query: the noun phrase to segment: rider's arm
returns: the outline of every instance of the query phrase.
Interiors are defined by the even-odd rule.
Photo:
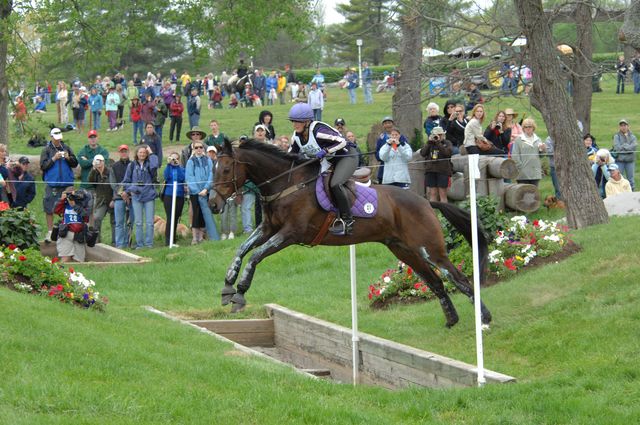
[[[314,131],[316,140],[320,146],[324,149],[330,154],[346,147],[347,143],[346,139],[341,135],[332,129],[327,126],[321,125],[317,125]]]

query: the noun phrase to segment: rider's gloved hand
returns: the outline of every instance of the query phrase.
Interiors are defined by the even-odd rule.
[[[323,149],[316,153],[316,158],[318,159],[322,159],[327,155],[327,151],[326,151]]]

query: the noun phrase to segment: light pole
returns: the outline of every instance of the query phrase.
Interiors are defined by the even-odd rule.
[[[359,87],[362,87],[362,72],[361,53],[361,48],[363,44],[363,40],[361,39],[357,39],[356,42],[358,49],[358,58],[359,78]]]

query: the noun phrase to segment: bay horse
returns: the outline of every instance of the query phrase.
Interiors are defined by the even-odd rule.
[[[222,305],[232,304],[232,312],[241,311],[246,304],[244,294],[249,290],[257,265],[265,258],[293,244],[315,245],[320,231],[326,231],[327,212],[321,209],[316,199],[315,188],[320,168],[318,160],[308,161],[287,153],[275,146],[252,140],[248,140],[235,147],[227,140],[218,154],[214,183],[216,195],[212,202],[214,212],[221,212],[227,199],[240,193],[243,184],[249,180],[258,186],[263,205],[263,221],[240,246],[226,274],[222,294]],[[374,185],[378,198],[378,211],[374,217],[356,219],[353,234],[348,236],[338,236],[326,233],[319,244],[336,246],[372,242],[385,244],[398,259],[413,268],[438,298],[444,313],[447,327],[455,325],[459,319],[456,310],[445,289],[439,274],[448,277],[460,291],[473,301],[473,290],[467,278],[448,259],[441,225],[432,207],[438,209],[444,216],[470,243],[471,237],[470,213],[452,204],[431,202],[409,191],[386,185]],[[488,249],[486,240],[481,228],[478,233],[482,275],[486,269]],[[254,250],[235,289],[234,285],[239,275],[243,259],[250,250]],[[492,320],[489,310],[482,304],[482,320],[486,325]]]

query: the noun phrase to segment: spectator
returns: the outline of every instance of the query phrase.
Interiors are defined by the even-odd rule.
[[[73,169],[78,166],[78,161],[71,148],[63,143],[63,136],[60,128],[53,128],[50,133],[51,139],[47,144],[43,150],[40,157],[40,166],[46,186],[43,201],[43,208],[46,215],[47,231],[45,242],[50,244],[51,240],[51,233],[53,226],[53,218],[54,208],[63,193],[68,187],[72,187],[74,183],[74,176]]]
[[[595,179],[599,194],[603,198],[605,198],[606,194],[605,188],[607,183],[610,178],[610,175],[608,167],[616,162],[614,160],[610,153],[608,149],[599,149],[596,154],[596,160],[592,167],[593,174]]]
[[[199,125],[200,114],[201,108],[201,100],[198,94],[198,89],[194,87],[191,91],[191,94],[187,101],[187,109],[189,120],[189,124],[191,130]]]
[[[191,81],[191,77],[186,69],[180,77],[181,87],[183,91],[183,96],[188,96],[190,92],[189,87]]]
[[[101,126],[101,113],[104,106],[103,101],[103,97],[98,93],[96,88],[92,86],[91,90],[91,94],[89,98],[89,103],[92,116],[92,130],[99,130]]]
[[[175,133],[177,143],[181,142],[180,141],[180,137],[183,117],[184,106],[181,101],[181,94],[176,94],[169,108],[170,120],[170,132],[169,136],[170,138],[169,142],[173,144],[174,137]]]
[[[93,226],[98,232],[98,241],[102,241],[102,222],[107,212],[110,218],[111,236],[111,243],[115,246],[115,224],[113,196],[113,191],[110,182],[110,177],[111,171],[106,162],[106,158],[100,154],[96,154],[92,161],[93,167],[89,173],[88,182],[93,184],[92,196],[94,193],[93,216]]]
[[[280,136],[275,144],[281,149],[287,153],[290,147],[290,141],[288,137],[286,136]]]
[[[130,100],[131,101],[135,98],[139,98],[139,94],[138,90],[134,85],[134,83],[131,79],[128,83],[125,94],[126,98]]]
[[[634,87],[634,93],[639,95],[640,91],[640,51],[636,51],[635,56],[630,65],[632,70],[632,76]]]
[[[15,191],[13,203],[10,205],[14,208],[27,208],[29,203],[32,202],[36,194],[36,190],[34,178],[29,172],[29,167],[30,161],[25,155],[19,158],[18,163],[13,170],[13,175],[16,180],[14,184]]]
[[[27,119],[27,110],[22,97],[18,96],[16,99],[15,112],[15,119],[18,136],[22,136],[27,132],[25,127]]]
[[[506,115],[504,111],[498,111],[494,118],[486,128],[483,135],[487,140],[493,144],[493,146],[500,150],[505,154],[507,153],[507,147],[510,141],[510,133],[505,128],[504,124],[506,120]]]
[[[121,249],[129,246],[131,225],[133,221],[133,211],[131,207],[131,201],[121,182],[123,181],[128,167],[131,162],[129,155],[129,149],[127,145],[123,144],[118,147],[119,159],[111,166],[110,181],[111,188],[113,192],[113,196],[115,223],[115,247]]]
[[[321,73],[320,68],[316,68],[316,72],[312,78],[311,83],[316,83],[319,90],[320,89],[324,93],[325,76]]]
[[[203,142],[203,140],[206,136],[206,133],[198,127],[194,127],[194,128],[186,133],[187,138],[190,139],[190,143],[184,147],[181,153],[181,163],[185,169],[189,158],[195,153],[193,148],[195,137],[198,137],[197,141],[202,143],[206,146],[206,142]]]
[[[127,98],[126,99],[126,94],[123,90],[122,84],[116,84],[116,93],[119,97],[120,102],[117,107],[116,126],[119,130],[124,124],[124,109]]]
[[[58,82],[58,87],[56,96],[56,100],[58,112],[58,123],[65,125],[68,123],[68,111],[67,107],[68,103],[68,93],[66,85],[63,81]]]
[[[142,119],[142,106],[139,102],[139,98],[136,96],[131,99],[130,115],[130,119],[133,125],[133,144],[136,145],[138,144],[137,139],[138,133],[141,141],[144,135],[143,132],[144,122]]]
[[[468,94],[469,100],[465,108],[466,111],[472,110],[477,104],[483,103],[483,99],[480,91],[475,83],[471,82],[469,85],[469,90]]]
[[[213,163],[209,157],[205,154],[205,145],[202,140],[206,133],[193,130],[186,134],[192,141],[193,151],[193,155],[188,159],[186,169],[186,182],[189,189],[191,205],[193,214],[192,223],[192,246],[202,242],[204,238],[204,229],[206,228],[208,240],[219,240],[219,238],[214,220],[208,203],[209,197],[209,192],[213,187]]]
[[[506,117],[504,125],[504,131],[509,134],[510,139],[509,143],[507,147],[507,151],[510,155],[511,150],[511,146],[514,142],[517,137],[518,137],[523,133],[523,129],[520,123],[516,121],[518,114],[511,108],[506,108],[505,113]]]
[[[357,152],[358,156],[358,167],[363,167],[366,165],[364,159],[362,152],[360,148],[357,143],[357,141],[355,135],[352,131],[347,131],[344,135],[345,139],[352,144]]]
[[[86,89],[83,87],[74,87],[74,92],[72,96],[72,108],[73,112],[74,124],[78,132],[80,133],[84,132],[85,108],[88,104],[88,99],[85,92]]]
[[[287,83],[287,79],[284,74],[280,73],[279,72],[277,81],[278,81],[277,89],[277,93],[280,100],[280,104],[285,104],[285,99]]]
[[[555,164],[555,152],[554,141],[549,135],[545,141],[545,145],[546,155],[549,157],[550,175],[554,189],[555,195],[557,199],[562,199],[562,195],[559,183],[557,176]]]
[[[443,127],[443,123],[441,123],[442,118],[439,114],[439,107],[436,103],[432,102],[428,104],[426,109],[427,113],[427,118],[425,119],[423,127],[424,127],[428,139],[431,135],[431,132],[434,127]]]
[[[254,140],[265,143],[268,143],[267,136],[266,137],[267,132],[267,128],[264,124],[259,124],[254,127],[254,132],[253,136]]]
[[[382,119],[382,123],[384,131],[379,136],[376,142],[376,158],[380,163],[377,174],[377,179],[379,184],[382,184],[383,180],[385,163],[380,154],[381,148],[386,145],[389,138],[391,132],[394,127],[394,121],[391,116],[387,116]],[[404,135],[400,135],[400,143],[408,143],[408,141]]]
[[[214,87],[211,99],[212,107],[215,109],[222,109],[222,105],[223,95],[219,86],[214,86]]]
[[[165,230],[165,246],[176,246],[175,241],[176,229],[181,217],[184,206],[185,188],[186,186],[185,171],[180,162],[180,155],[176,152],[171,152],[168,156],[168,164],[164,171],[164,185],[162,191],[162,199],[167,219],[167,224]],[[170,241],[173,194],[173,189],[174,181],[176,184],[176,194],[175,213],[173,231],[174,239]]]
[[[632,192],[632,189],[629,181],[622,176],[617,165],[615,164],[611,164],[607,167],[611,178],[607,182],[605,186],[605,193],[606,197],[610,197],[619,194],[619,193]]]
[[[297,97],[297,91],[298,87],[297,84],[298,80],[295,73],[292,68],[288,63],[285,67],[286,77],[286,81],[291,90],[291,101],[294,102]]]
[[[450,116],[446,130],[447,138],[452,143],[453,149],[453,154],[458,154],[465,141],[465,129],[469,121],[465,116],[464,109],[464,105],[460,103],[456,103],[454,110],[454,115]]]
[[[254,74],[253,87],[254,92],[261,100],[261,104],[265,104],[266,86],[266,78],[263,74],[262,69],[256,69]]]
[[[267,105],[272,105],[275,103],[275,99],[277,99],[277,95],[278,81],[275,71],[271,71],[269,75],[266,79],[266,87],[265,89],[267,93]]]
[[[234,109],[238,107],[238,101],[237,97],[235,93],[231,93],[229,99],[229,109]]]
[[[352,69],[348,69],[346,77],[347,83],[347,89],[349,94],[350,104],[357,104],[356,95],[356,89],[358,86],[358,76],[356,72],[355,73],[355,68],[350,68]]]
[[[322,92],[318,88],[316,83],[312,83],[310,92],[309,92],[307,101],[309,105],[313,111],[315,121],[322,121],[322,112],[324,105],[324,97]]]
[[[125,190],[131,197],[135,223],[136,249],[149,248],[153,247],[153,231],[155,207],[154,201],[157,195],[154,185],[157,181],[157,177],[158,161],[157,156],[153,154],[150,147],[143,144],[136,147],[136,151],[134,159],[128,166],[122,181]]]
[[[494,155],[502,155],[503,152],[486,139],[483,134],[482,123],[485,117],[484,106],[478,103],[472,110],[471,117],[465,128],[465,133],[464,146],[467,154]]]
[[[635,166],[636,152],[638,145],[636,136],[630,130],[628,121],[622,118],[619,122],[619,131],[613,136],[613,148],[615,152],[615,161],[619,168],[620,173],[624,175],[631,185],[632,191],[635,190],[634,173]]]
[[[383,175],[382,183],[396,186],[404,189],[408,189],[411,181],[409,174],[408,164],[412,157],[412,150],[406,138],[402,138],[399,129],[394,127],[391,130],[385,144],[381,148],[379,154],[380,158],[384,161],[385,165]]]
[[[141,115],[141,119],[145,126],[149,123],[153,124],[155,120],[155,107],[156,105],[152,92],[146,92],[145,97],[146,101],[142,104]]]
[[[372,71],[367,62],[363,62],[362,65],[363,69],[362,72],[364,99],[365,104],[373,104],[372,91],[372,83],[373,75]]]
[[[625,58],[621,55],[618,59],[617,64],[616,62],[615,67],[617,74],[617,79],[616,94],[624,94],[625,82],[627,72],[628,68],[627,64],[625,62]]]
[[[42,97],[40,96],[36,96],[35,101],[34,113],[45,113],[46,111],[46,103]]]
[[[109,159],[109,153],[105,148],[99,145],[99,138],[97,130],[92,130],[88,132],[88,143],[77,154],[78,161],[81,168],[81,183],[80,187],[84,189],[91,189],[95,185],[89,184],[88,179],[89,173],[94,167],[93,160],[97,155],[101,155],[105,161]]]
[[[15,197],[16,191],[13,182],[17,179],[13,172],[14,167],[9,168],[8,165],[10,161],[8,154],[8,150],[6,144],[0,144],[0,175],[3,179],[3,183],[2,186],[4,190],[2,196],[4,201],[5,201],[11,205]]]
[[[151,149],[151,153],[156,154],[158,162],[158,166],[160,166],[160,162],[163,158],[162,143],[160,138],[155,131],[155,127],[153,123],[147,123],[145,127],[145,134],[142,139],[140,143],[147,145]]]
[[[522,127],[524,132],[515,141],[512,148],[512,158],[515,162],[519,171],[517,182],[524,184],[530,184],[538,186],[539,182],[542,177],[542,170],[540,158],[540,154],[546,151],[546,146],[535,133],[536,126],[533,119],[528,118],[523,121]]]
[[[206,146],[215,146],[217,150],[221,149],[225,141],[228,140],[227,136],[222,133],[219,128],[219,124],[217,120],[214,119],[210,121],[210,128],[212,133],[206,137],[204,141]]]
[[[54,211],[56,214],[62,216],[62,221],[58,226],[58,235],[56,243],[57,254],[62,262],[69,262],[73,261],[84,262],[86,252],[85,248],[86,242],[86,223],[88,222],[91,209],[92,199],[90,193],[82,189],[75,190],[71,187],[64,191],[55,206]]]
[[[597,145],[594,144],[594,140],[593,136],[589,133],[588,133],[584,135],[583,140],[584,145],[586,150],[587,159],[588,159],[590,163],[594,163],[596,158],[596,154],[598,149]]]
[[[245,76],[248,72],[248,67],[244,64],[244,60],[240,58],[239,63],[239,64],[237,68],[237,73],[238,79],[239,79]]]
[[[163,131],[163,127],[168,116],[168,110],[167,106],[164,102],[162,96],[158,95],[156,99],[155,115],[154,124],[155,131],[161,142]],[[159,160],[163,159],[160,156]]]
[[[269,143],[273,143],[276,138],[276,134],[275,130],[273,126],[273,115],[269,110],[264,110],[260,112],[258,122],[255,123],[254,127],[259,124],[265,125],[266,129],[266,138]],[[212,143],[207,143],[210,145]]]
[[[346,137],[346,129],[345,127],[346,123],[344,119],[342,118],[336,118],[334,122],[335,129],[344,137]]]
[[[305,103],[307,102],[308,98],[305,84],[301,82],[298,82],[298,86],[297,97],[294,101],[300,103],[300,102]],[[323,95],[324,99],[326,99],[326,95],[323,91]]]
[[[252,87],[251,88],[251,83],[247,82],[242,92],[242,94],[240,98],[240,106],[243,107],[248,107],[253,106],[254,93]]]
[[[447,193],[447,189],[449,185],[449,180],[452,173],[451,158],[453,147],[450,141],[446,140],[445,133],[441,127],[434,127],[426,145],[420,151],[420,155],[425,158],[425,181],[428,188],[429,198],[430,201],[448,202]]]
[[[109,87],[109,93],[107,96],[105,109],[109,120],[109,129],[106,131],[118,131],[117,122],[117,113],[119,105],[121,100],[119,95],[115,92],[115,87]],[[144,106],[143,109],[144,112]]]

